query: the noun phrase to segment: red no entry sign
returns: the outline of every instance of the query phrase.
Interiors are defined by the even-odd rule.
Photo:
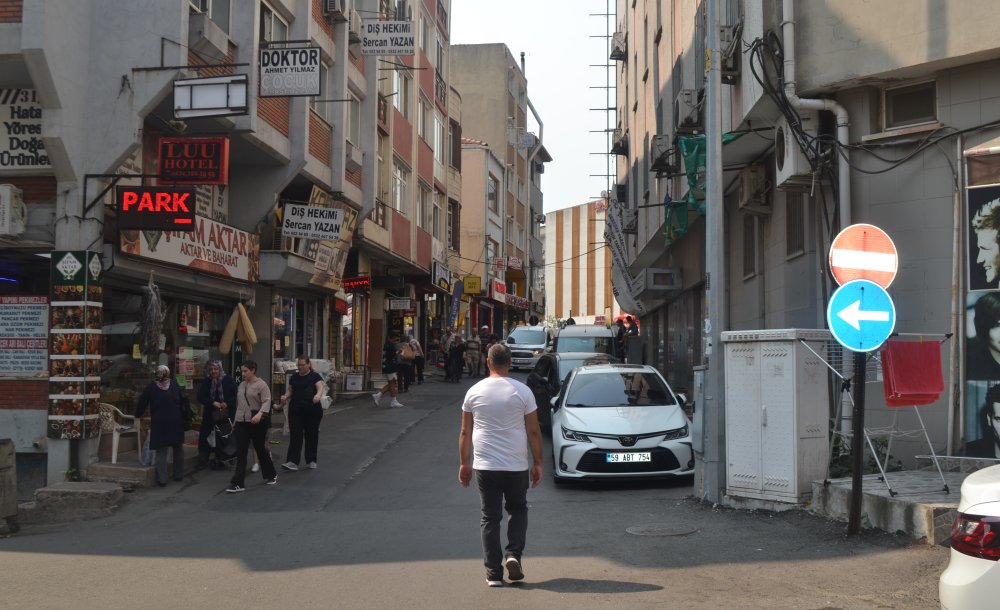
[[[887,289],[895,277],[898,267],[897,251],[891,238],[881,229],[873,225],[861,223],[849,226],[839,233],[831,245],[829,255],[829,265],[832,273],[839,286],[856,279],[869,280]]]

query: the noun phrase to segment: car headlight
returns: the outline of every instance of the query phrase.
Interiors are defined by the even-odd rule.
[[[668,431],[665,435],[664,440],[672,440],[684,437],[688,435],[688,426],[686,425],[681,428],[676,429]]]
[[[539,356],[543,353],[543,349],[534,349],[532,352],[533,356]]]
[[[571,430],[561,426],[562,435],[564,439],[579,442],[591,442],[588,436],[582,433]]]

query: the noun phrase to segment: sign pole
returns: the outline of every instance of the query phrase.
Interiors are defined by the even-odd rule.
[[[855,352],[853,392],[854,396],[854,404],[852,414],[852,488],[847,535],[855,535],[859,533],[863,494],[863,483],[862,479],[864,458],[864,444],[863,440],[864,430],[865,395],[865,377],[867,356],[867,352]]]

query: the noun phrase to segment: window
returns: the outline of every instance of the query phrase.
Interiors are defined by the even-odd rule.
[[[488,176],[487,183],[487,191],[486,195],[487,199],[488,209],[495,213],[499,211],[498,200],[499,183],[498,179],[491,174]]]
[[[432,214],[430,226],[430,232],[435,239],[441,239],[442,235],[441,227],[442,213],[442,203],[444,195],[436,190],[434,193]]]
[[[360,135],[361,127],[361,104],[358,98],[352,93],[348,93],[349,102],[348,103],[348,111],[346,135],[346,139],[357,147],[361,145]]]
[[[394,107],[402,114],[405,119],[410,120],[409,110],[410,86],[410,76],[398,69],[393,71],[393,91],[394,89],[393,103]]]
[[[744,214],[743,219],[743,280],[752,278],[756,274],[757,268],[757,251],[756,228],[756,217],[749,214]]]
[[[320,90],[318,96],[310,99],[310,107],[314,112],[328,123],[333,124],[332,116],[334,104],[326,101],[329,97],[329,68],[325,63],[321,63],[319,73]]]
[[[789,193],[786,197],[786,255],[790,258],[804,253],[805,247],[805,210],[811,199],[806,194],[796,195]]]
[[[435,66],[438,72],[445,73],[444,58],[444,47],[441,41],[439,39],[437,42],[436,62]]]
[[[461,125],[454,121],[449,121],[450,151],[450,165],[461,173]]]
[[[437,162],[443,165],[445,161],[445,152],[447,139],[445,132],[445,126],[441,117],[435,113],[434,118],[434,140],[433,145],[435,158]]]
[[[514,233],[514,222],[512,218],[508,217],[506,221],[506,227],[505,240],[509,243],[513,244],[516,237]]]
[[[207,14],[209,18],[225,32],[229,35],[230,29],[230,0],[191,0],[191,5],[197,10],[202,13]]]
[[[906,86],[884,89],[883,95],[884,129],[892,129],[936,121],[936,85],[935,81],[930,81]]]
[[[459,224],[460,215],[459,212],[459,202],[449,199],[448,204],[448,217],[447,221],[448,227],[447,243],[449,248],[456,251],[460,251],[459,235],[460,237]]]
[[[260,25],[259,40],[262,42],[272,42],[283,41],[287,39],[288,24],[279,17],[276,12],[263,2],[260,5]]]
[[[428,29],[428,20],[421,10],[419,28],[418,32],[419,36],[419,48],[427,55],[427,45],[429,34]]]
[[[395,210],[405,215],[405,211],[407,206],[408,196],[407,188],[409,177],[409,173],[407,169],[403,167],[398,159],[394,159],[392,182],[392,205]]]
[[[433,124],[433,114],[432,105],[421,95],[418,104],[417,127],[418,134],[428,145],[432,145],[432,135],[430,131]]]
[[[498,248],[498,243],[491,238],[487,238],[486,249],[486,265],[489,269],[493,267],[493,262],[497,256]]]
[[[419,193],[417,217],[417,223],[419,227],[428,230],[431,213],[431,190],[422,183],[419,185]]]

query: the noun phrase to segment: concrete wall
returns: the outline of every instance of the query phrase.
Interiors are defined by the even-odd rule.
[[[806,92],[857,83],[927,74],[943,68],[998,56],[996,33],[1000,18],[996,3],[991,0],[883,0],[876,2],[861,0],[796,0],[796,42],[800,63],[797,72],[801,90]]]

